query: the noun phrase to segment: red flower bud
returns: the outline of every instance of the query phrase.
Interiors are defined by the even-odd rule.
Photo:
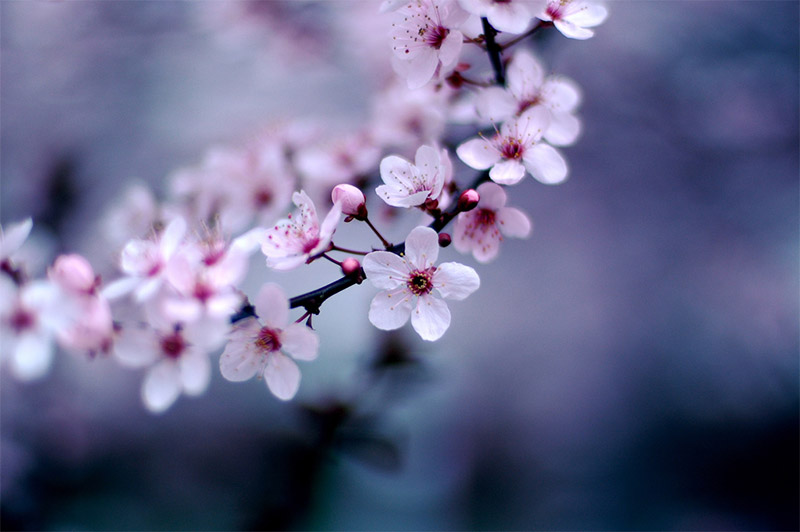
[[[440,247],[444,248],[450,245],[452,240],[450,234],[446,233],[440,233],[438,236],[438,242]]]

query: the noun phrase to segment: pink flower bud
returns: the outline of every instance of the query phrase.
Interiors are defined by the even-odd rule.
[[[356,217],[357,219],[366,217],[365,195],[359,189],[352,185],[348,184],[338,184],[332,191],[331,195],[333,203],[340,203],[342,208],[342,214],[349,215]]]
[[[458,201],[458,208],[459,212],[465,212],[471,210],[477,206],[480,199],[480,195],[476,190],[472,189],[468,189],[461,194]]]
[[[438,243],[440,247],[444,248],[450,245],[452,240],[450,234],[446,233],[440,233],[438,236]]]
[[[360,270],[361,266],[358,260],[351,257],[344,260],[341,265],[341,269],[345,275],[350,275],[354,274]]]
[[[70,254],[66,255],[60,255],[48,271],[48,276],[51,280],[65,289],[73,292],[84,293],[92,293],[95,289],[97,280],[91,265],[85,258],[77,254]]]

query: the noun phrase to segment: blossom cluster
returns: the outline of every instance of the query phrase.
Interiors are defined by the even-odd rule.
[[[87,258],[76,254],[59,255],[42,279],[29,279],[19,252],[34,225],[29,218],[0,230],[0,359],[20,381],[45,376],[57,347],[73,353],[112,357],[124,366],[144,370],[141,392],[144,405],[153,412],[166,411],[180,396],[204,393],[217,365],[223,378],[236,382],[258,377],[279,400],[295,397],[302,377],[297,361],[312,361],[325,349],[310,322],[327,298],[366,279],[378,290],[365,314],[378,330],[396,330],[408,323],[424,341],[443,338],[453,319],[446,300],[464,300],[481,286],[477,270],[457,262],[437,263],[440,249],[448,245],[484,264],[496,259],[504,239],[529,237],[533,223],[522,210],[508,205],[508,187],[519,184],[527,174],[543,184],[558,184],[567,178],[568,166],[560,150],[577,142],[582,127],[577,112],[583,95],[575,82],[561,75],[548,75],[540,60],[522,45],[526,37],[551,26],[570,39],[588,39],[607,14],[602,4],[586,0],[386,0],[379,16],[391,19],[391,29],[385,37],[387,58],[397,75],[374,97],[372,117],[359,128],[327,134],[321,125],[300,121],[284,122],[239,146],[213,147],[198,164],[179,169],[168,176],[169,195],[159,202],[146,187],[133,188],[107,216],[108,239],[118,247],[117,272],[109,283],[100,278]],[[335,265],[339,277],[323,287],[291,299],[272,278],[251,298],[243,291],[243,282],[259,253],[264,272],[292,270],[322,259]],[[363,223],[372,237],[360,250],[336,245],[337,228],[347,222]],[[377,226],[413,216],[423,219],[402,242],[390,243]],[[476,134],[454,143],[445,137],[450,124],[471,125]],[[471,54],[488,55],[491,73]],[[293,307],[305,310],[296,320],[289,317]],[[443,231],[452,222],[452,235]]]

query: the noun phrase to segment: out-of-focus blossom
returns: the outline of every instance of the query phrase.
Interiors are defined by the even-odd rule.
[[[160,208],[152,191],[145,185],[140,183],[129,186],[120,200],[110,207],[101,220],[100,227],[106,237],[111,244],[121,247],[130,239],[144,237],[147,233],[160,218]]]
[[[200,165],[179,170],[170,176],[172,195],[183,204],[186,218],[221,225],[226,231],[239,232],[255,221],[262,224],[271,224],[288,205],[296,179],[286,161],[284,144],[272,138],[264,138],[241,149],[216,148],[208,152]]]
[[[377,142],[384,146],[405,149],[437,141],[443,134],[447,117],[446,111],[450,89],[443,87],[438,90],[431,85],[410,91],[405,85],[393,84],[376,96],[373,108],[372,130]]]
[[[380,150],[371,137],[364,132],[358,132],[354,134],[339,136],[326,143],[319,143],[299,149],[294,159],[294,163],[304,179],[304,184],[330,188],[337,183],[350,182],[367,175],[372,171],[380,156]]]
[[[558,146],[565,146],[574,143],[580,132],[580,120],[573,114],[581,100],[581,91],[575,82],[563,76],[545,76],[543,67],[528,51],[520,50],[513,57],[506,71],[507,81],[507,88],[491,87],[481,91],[476,101],[477,113],[484,118],[496,123],[521,114],[533,107],[542,106],[550,112],[549,125],[543,134],[545,141]]]
[[[567,178],[567,166],[560,153],[550,145],[540,141],[550,122],[549,111],[541,107],[533,107],[517,118],[504,123],[499,132],[490,139],[479,137],[466,141],[457,148],[457,154],[462,161],[473,168],[482,170],[491,168],[489,175],[492,180],[500,184],[511,185],[518,183],[524,176],[526,171],[539,181],[548,184],[557,184]]]
[[[470,13],[482,17],[486,17],[489,23],[498,31],[516,34],[523,33],[530,25],[532,19],[544,8],[545,0],[459,0],[461,6]]]
[[[109,284],[103,291],[105,297],[112,299],[125,295],[133,291],[137,301],[144,301],[153,297],[162,286],[171,260],[183,242],[186,231],[186,222],[181,218],[176,218],[170,222],[160,234],[151,239],[135,239],[128,242],[122,250],[120,262],[121,270],[128,275]]]
[[[230,339],[220,359],[220,367],[223,377],[230,381],[237,382],[247,380],[256,375],[262,376],[271,392],[281,400],[288,400],[294,397],[298,389],[301,377],[299,368],[293,359],[310,361],[317,357],[319,342],[317,335],[308,327],[299,323],[289,324],[289,302],[281,288],[274,284],[266,284],[261,289],[254,303],[256,313],[262,321],[263,325],[257,318],[250,317],[236,323],[230,335]]]
[[[482,183],[476,191],[481,195],[477,207],[467,212],[460,213],[456,219],[453,236],[453,242],[457,250],[463,253],[471,252],[477,261],[486,263],[495,259],[499,251],[499,245],[504,237],[524,238],[530,235],[532,225],[527,216],[521,211],[512,207],[506,207],[507,196],[502,187],[494,183]]]
[[[418,227],[412,230],[405,242],[405,254],[401,256],[385,251],[372,252],[365,257],[363,267],[368,278],[378,288],[383,290],[372,301],[369,312],[369,318],[372,324],[383,330],[392,330],[401,327],[411,318],[412,326],[422,339],[432,341],[439,339],[449,327],[451,316],[446,303],[433,294],[434,288],[442,298],[461,300],[479,288],[480,280],[475,270],[467,266],[452,262],[435,265],[439,250],[439,241],[437,233],[429,227]]]
[[[130,367],[148,367],[141,388],[142,399],[148,410],[157,413],[162,412],[169,408],[182,393],[192,396],[200,395],[206,390],[210,381],[210,363],[208,352],[219,346],[206,344],[203,338],[196,336],[179,324],[173,324],[155,319],[151,316],[150,327],[124,326],[118,335],[114,344],[113,354],[121,364]]]
[[[62,308],[73,309],[69,318],[69,324],[58,331],[59,344],[69,349],[94,353],[107,351],[111,347],[113,332],[113,324],[111,310],[108,302],[98,289],[100,285],[100,278],[95,273],[90,263],[82,256],[76,254],[60,255],[48,271],[48,278],[59,288],[63,304]]]
[[[595,31],[588,29],[603,23],[607,16],[607,9],[601,3],[590,0],[547,0],[547,5],[536,16],[544,21],[552,21],[555,26],[564,36],[575,39],[584,40],[593,36]]]
[[[406,208],[423,205],[426,201],[437,199],[441,193],[444,185],[446,171],[446,167],[442,160],[442,154],[435,148],[428,146],[422,146],[417,149],[414,163],[395,155],[385,157],[380,164],[380,172],[384,185],[377,186],[376,193],[390,206]]]
[[[7,276],[0,274],[0,361],[8,367],[15,378],[24,381],[29,381],[44,377],[50,368],[55,350],[54,337],[57,331],[65,326],[67,315],[71,313],[71,309],[58,308],[59,297],[58,290],[53,284],[47,281],[32,281],[19,286]]]
[[[267,230],[262,243],[262,251],[267,258],[267,266],[279,270],[285,270],[292,269],[304,263],[311,257],[327,250],[335,230],[341,218],[341,204],[335,203],[320,225],[314,204],[304,191],[294,193],[292,198],[294,203],[298,208],[294,216],[290,215],[287,219],[280,220],[275,226]]]
[[[414,89],[424,86],[438,73],[445,74],[456,66],[463,43],[463,35],[457,28],[470,16],[453,0],[413,0],[396,11],[397,15],[391,33],[393,52],[393,66],[399,75],[406,79],[409,88]]]

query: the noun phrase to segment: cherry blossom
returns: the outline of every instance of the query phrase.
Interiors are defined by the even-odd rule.
[[[0,225],[0,263],[4,269],[9,267],[13,257],[27,239],[31,231],[33,225],[31,217],[25,220],[12,224],[5,230]]]
[[[69,324],[58,331],[58,340],[60,345],[69,349],[94,353],[106,351],[110,348],[113,334],[113,324],[111,310],[108,302],[99,289],[101,281],[86,258],[76,254],[60,255],[48,271],[48,276],[55,286],[60,287],[61,309],[72,309],[71,314],[68,318]]]
[[[152,412],[159,413],[168,409],[182,393],[191,396],[201,395],[207,389],[211,374],[208,353],[219,345],[209,344],[178,323],[172,324],[157,318],[150,314],[150,326],[139,327],[131,326],[123,327],[114,344],[113,353],[116,359],[123,365],[134,368],[147,367],[141,390],[141,394],[144,405]]]
[[[546,184],[556,184],[564,181],[567,175],[566,163],[558,151],[550,145],[540,141],[550,122],[549,112],[541,107],[533,107],[517,118],[504,123],[499,132],[490,139],[480,137],[469,140],[459,146],[456,151],[460,159],[472,168],[483,170],[491,168],[489,175],[492,180],[500,184],[511,185],[518,183],[524,176],[526,171],[539,181]]]
[[[182,243],[186,232],[186,223],[183,218],[174,218],[160,234],[150,239],[133,239],[126,244],[121,253],[120,266],[126,276],[109,284],[103,292],[106,297],[113,299],[133,291],[136,300],[141,302],[153,297],[161,287],[166,277],[168,265]]]
[[[435,142],[443,134],[447,117],[448,97],[451,91],[446,87],[438,89],[431,84],[415,90],[410,90],[403,84],[395,83],[377,95],[374,101],[371,126],[376,141],[385,146],[405,149]]]
[[[516,34],[523,33],[530,25],[531,21],[544,7],[545,0],[459,0],[460,4],[466,11],[481,17],[486,17],[489,23],[498,31]]]
[[[341,203],[342,213],[349,216],[364,216],[366,213],[366,199],[362,191],[354,186],[349,184],[339,184],[334,187],[331,193],[331,199],[333,203]]]
[[[468,17],[468,13],[463,10],[452,0],[413,0],[405,6],[397,10],[397,19],[390,34],[392,39],[393,51],[393,66],[398,73],[407,80],[409,89],[415,89],[424,86],[436,75],[437,71],[442,74],[456,66],[463,43],[463,34],[457,29]]]
[[[394,154],[383,159],[380,164],[380,172],[384,185],[377,186],[376,193],[390,206],[406,208],[423,205],[426,201],[437,199],[440,195],[444,185],[447,167],[441,151],[429,146],[422,146],[416,151],[415,164]]]
[[[523,212],[515,208],[505,206],[508,197],[502,187],[494,183],[482,183],[477,190],[481,197],[476,208],[469,211],[460,213],[456,219],[453,236],[453,244],[458,251],[464,253],[472,252],[475,259],[482,263],[487,263],[495,259],[499,251],[499,245],[504,237],[524,238],[529,236],[532,227],[529,219]]]
[[[590,0],[547,0],[547,4],[542,11],[538,13],[537,17],[545,21],[552,21],[555,26],[564,36],[575,39],[582,40],[588,39],[594,35],[594,31],[589,29],[602,23],[607,18],[607,10],[601,3]]]
[[[461,264],[450,262],[435,266],[439,251],[438,235],[433,229],[421,226],[412,230],[405,242],[405,253],[403,257],[387,251],[372,252],[365,257],[363,267],[368,279],[378,288],[383,290],[372,301],[369,312],[369,318],[372,324],[383,330],[392,330],[402,327],[410,318],[413,327],[423,340],[434,341],[439,339],[449,327],[451,316],[447,303],[434,295],[434,289],[444,299],[462,300],[479,288],[480,280],[475,270]]]
[[[223,377],[232,382],[238,382],[250,379],[256,375],[262,376],[271,392],[280,400],[288,400],[294,397],[298,390],[301,377],[300,371],[293,359],[307,361],[314,360],[317,356],[319,341],[317,335],[308,327],[299,323],[289,324],[289,302],[283,291],[278,285],[270,283],[263,286],[254,302],[255,310],[263,323],[253,317],[246,318],[236,323],[230,335],[230,339],[220,358],[220,369]]]
[[[506,71],[507,81],[507,88],[493,87],[482,90],[477,99],[476,106],[479,115],[493,122],[499,122],[512,117],[520,115],[532,107],[541,106],[550,111],[550,122],[543,136],[546,141],[557,146],[566,146],[574,143],[580,132],[580,121],[573,114],[581,99],[580,88],[571,80],[562,76],[545,76],[543,68],[537,59],[527,51],[521,50],[514,55]]]
[[[287,270],[292,269],[302,264],[311,258],[327,250],[331,241],[333,234],[341,218],[341,203],[335,203],[320,226],[314,204],[304,191],[293,193],[293,202],[298,208],[294,217],[290,214],[287,219],[280,220],[275,226],[267,230],[262,243],[262,251],[267,258],[267,266],[279,270]]]
[[[49,281],[34,281],[18,286],[7,276],[0,276],[0,361],[8,365],[13,376],[22,381],[30,381],[44,377],[50,368],[55,350],[54,337],[57,331],[64,326],[63,314],[56,311],[58,299],[58,289]]]
[[[306,146],[299,150],[294,159],[295,165],[303,177],[306,185],[313,183],[326,188],[339,183],[351,181],[368,174],[372,171],[380,156],[380,150],[370,135],[363,131],[359,131],[353,134],[337,136],[328,142]]]

